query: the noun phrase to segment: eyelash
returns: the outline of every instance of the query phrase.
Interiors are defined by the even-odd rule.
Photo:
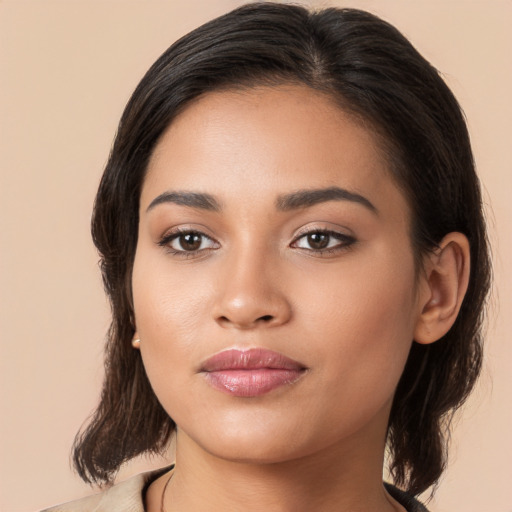
[[[194,258],[208,253],[218,248],[219,243],[201,231],[190,229],[177,228],[172,232],[164,235],[158,243],[158,245],[164,248],[173,256],[185,258]],[[290,247],[301,249],[318,256],[327,256],[338,253],[347,249],[357,241],[353,236],[346,235],[335,231],[323,229],[311,229],[301,233],[291,242]],[[200,245],[202,245],[205,240],[209,240],[213,245],[217,245],[217,247],[209,247],[195,250],[175,249],[171,246],[172,242],[187,235],[195,235],[201,238]],[[327,244],[331,242],[330,238],[333,238],[339,242],[336,246],[317,249],[296,246],[299,241],[313,235],[322,235],[330,237]]]

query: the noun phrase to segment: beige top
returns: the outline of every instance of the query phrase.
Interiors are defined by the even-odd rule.
[[[144,498],[143,493],[149,484],[172,467],[172,466],[154,471],[139,474],[127,480],[113,486],[103,492],[77,500],[66,503],[49,508],[40,512],[144,512]]]

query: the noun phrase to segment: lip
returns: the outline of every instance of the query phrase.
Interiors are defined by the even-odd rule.
[[[303,376],[307,368],[302,364],[287,357],[280,353],[261,348],[254,348],[249,350],[229,349],[221,352],[207,359],[202,365],[200,371],[204,376],[209,385],[218,390],[233,396],[242,397],[254,397],[263,395],[283,386],[292,384]]]

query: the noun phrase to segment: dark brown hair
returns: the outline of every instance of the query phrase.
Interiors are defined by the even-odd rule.
[[[479,373],[482,359],[481,336],[484,306],[490,283],[490,266],[480,192],[464,117],[454,96],[436,71],[394,27],[366,11],[330,8],[313,13],[302,7],[270,3],[247,4],[194,30],[171,46],[147,72],[127,104],[97,195],[92,223],[92,235],[100,254],[104,283],[111,302],[113,317],[106,345],[106,374],[100,403],[88,426],[76,437],[73,460],[81,477],[88,482],[109,483],[122,463],[144,452],[159,452],[164,450],[176,425],[159,403],[149,384],[139,352],[131,348],[134,325],[131,291],[131,273],[137,241],[139,197],[149,158],[164,130],[193,99],[212,90],[289,83],[301,84],[324,92],[379,133],[385,144],[393,175],[407,197],[412,213],[412,238],[417,262],[449,232],[458,231],[468,236],[471,249],[471,273],[469,287],[456,322],[444,338],[429,346],[414,343],[394,398],[388,429],[391,471],[397,484],[416,495],[438,481],[445,465],[448,428],[453,412],[465,401]]]

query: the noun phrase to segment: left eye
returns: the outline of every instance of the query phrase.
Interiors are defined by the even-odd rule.
[[[326,231],[314,231],[303,235],[298,238],[293,242],[292,246],[298,248],[314,251],[320,251],[344,247],[351,245],[354,241],[353,237],[334,232]]]

